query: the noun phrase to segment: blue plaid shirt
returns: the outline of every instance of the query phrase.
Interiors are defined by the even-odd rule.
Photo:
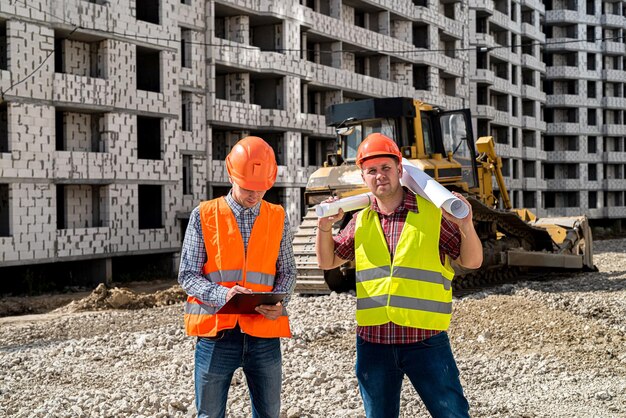
[[[202,232],[199,207],[196,207],[191,213],[182,248],[178,280],[184,291],[189,295],[197,298],[206,304],[213,306],[220,307],[225,304],[228,288],[211,282],[205,278],[202,272],[203,267],[207,260],[207,255]],[[276,267],[276,276],[273,291],[278,292],[292,293],[296,283],[296,268],[292,245],[293,237],[286,212],[284,226]],[[232,190],[225,198],[235,217],[244,242],[244,247],[247,252],[247,246],[253,225],[260,212],[260,203],[251,208],[246,208],[238,204],[231,195]],[[285,306],[289,299],[289,295],[283,302]]]

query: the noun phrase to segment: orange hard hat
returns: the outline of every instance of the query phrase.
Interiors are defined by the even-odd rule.
[[[275,182],[277,175],[277,165],[274,152],[270,145],[261,138],[253,136],[249,136],[242,139],[235,144],[226,158],[226,166],[228,174],[235,183],[242,188],[254,191],[265,191],[270,189]]]
[[[380,133],[376,132],[368,135],[358,147],[356,163],[360,168],[363,161],[369,158],[380,156],[386,156],[395,157],[398,161],[402,161],[402,155],[398,146],[392,139]]]

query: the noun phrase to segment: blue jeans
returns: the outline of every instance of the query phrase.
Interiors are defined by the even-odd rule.
[[[469,405],[464,395],[459,378],[459,372],[452,353],[447,333],[443,332],[420,342],[408,344],[383,344],[369,343],[357,335],[357,349],[356,372],[367,418],[387,418],[399,416],[401,387],[405,373],[406,374],[430,413],[434,417],[469,417]]]
[[[195,353],[195,387],[196,405],[199,418],[225,417],[225,413],[228,393],[232,377],[236,369],[242,366],[246,379],[252,404],[252,416],[256,418],[278,418],[280,410],[280,397],[282,378],[282,360],[279,338],[258,338],[243,334],[237,326],[235,329],[223,331],[220,336],[211,338],[198,338]]]

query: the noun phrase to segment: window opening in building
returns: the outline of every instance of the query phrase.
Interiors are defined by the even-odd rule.
[[[10,151],[9,147],[8,124],[8,106],[5,104],[0,104],[0,153],[6,153]]]
[[[182,155],[182,173],[183,191],[183,195],[190,195],[194,192],[192,191],[193,177],[193,159],[191,155]]]
[[[181,42],[180,46],[181,66],[184,68],[192,68],[192,54],[191,50],[192,44],[192,31],[189,29],[181,28]]]
[[[6,237],[11,235],[10,214],[10,191],[9,184],[0,184],[0,237]]]
[[[192,126],[193,94],[189,92],[181,92],[181,129],[184,131],[192,131]]]
[[[537,206],[536,203],[536,193],[534,192],[524,191],[522,195],[523,195],[523,206],[526,208],[534,208]]]
[[[0,70],[8,70],[8,48],[7,39],[6,22],[0,20]]]
[[[65,128],[64,123],[65,125],[65,119],[64,112],[56,110],[55,113],[55,147],[56,151],[61,151],[65,150]]]
[[[162,145],[161,122],[161,118],[148,117],[144,116],[137,116],[137,158],[142,159],[162,160]]]
[[[136,46],[136,86],[138,90],[143,90],[155,92],[161,92],[161,79],[160,74],[161,70],[160,65],[160,51],[155,49]]]
[[[430,83],[429,82],[429,67],[422,65],[413,65],[413,87],[417,90],[429,90]]]
[[[428,7],[428,0],[413,0],[413,4],[416,6],[423,7]]]
[[[192,0],[181,0],[180,3],[186,5],[190,5],[192,4]]]
[[[65,39],[55,31],[54,48],[54,71],[57,73],[65,73],[64,65],[65,43]]]
[[[160,23],[159,15],[160,9],[160,0],[136,0],[136,19],[139,20],[151,23],[158,24]]]
[[[597,138],[594,136],[589,136],[587,139],[587,151],[589,154],[593,154],[597,152]]]
[[[413,45],[417,48],[428,48],[429,44],[429,25],[413,25],[412,32],[413,30]]]
[[[163,187],[159,185],[144,185],[140,184],[138,187],[138,220],[139,230],[144,229],[163,228],[163,201],[162,192]]]
[[[588,194],[588,206],[590,209],[597,208],[598,206],[598,196],[597,191],[589,191]]]
[[[591,181],[597,181],[597,164],[588,164],[588,180]]]
[[[555,177],[555,166],[554,164],[544,163],[543,166],[543,177],[546,179],[554,179]]]

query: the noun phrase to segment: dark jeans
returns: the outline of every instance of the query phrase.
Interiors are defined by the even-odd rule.
[[[387,418],[399,416],[401,387],[404,375],[407,375],[432,417],[469,417],[469,405],[464,395],[459,378],[459,372],[452,353],[447,333],[443,332],[421,342],[408,344],[382,344],[370,343],[357,336],[357,349],[356,372],[367,418]]]
[[[220,418],[225,416],[225,412],[228,392],[233,374],[237,368],[242,367],[245,375],[249,390],[252,404],[252,416],[256,418],[278,418],[280,411],[280,398],[282,378],[282,360],[279,338],[258,338],[241,333],[238,327],[224,332],[218,338],[198,338],[195,354],[195,385],[196,405],[199,418]]]

